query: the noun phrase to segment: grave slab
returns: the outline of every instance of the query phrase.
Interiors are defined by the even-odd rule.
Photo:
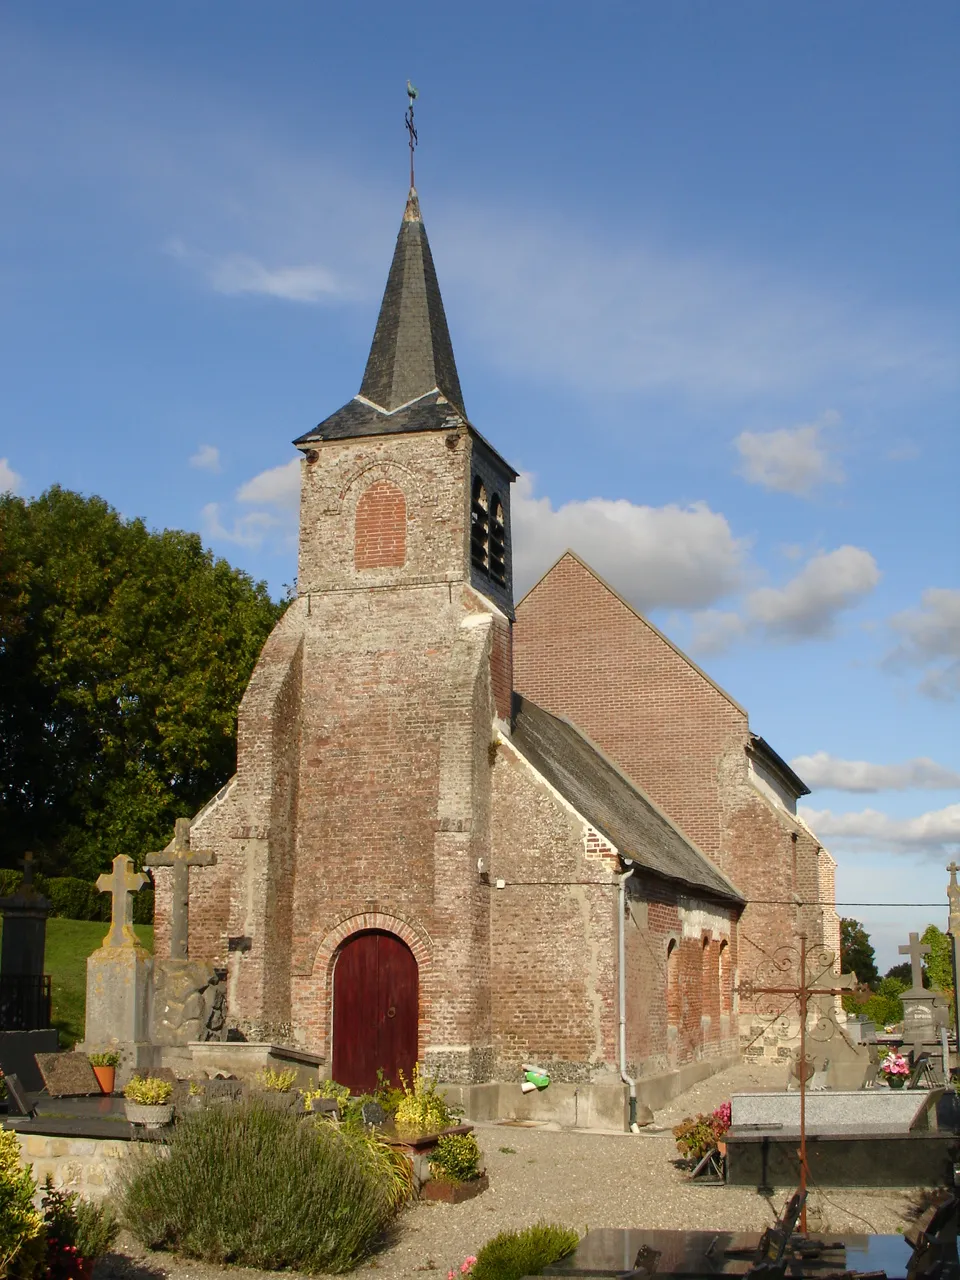
[[[631,1275],[639,1262],[640,1275],[649,1267],[650,1273],[659,1276],[743,1275],[748,1272],[760,1240],[759,1233],[728,1233],[709,1231],[629,1230],[607,1228],[588,1231],[572,1255],[544,1268],[544,1276],[603,1277]],[[819,1256],[804,1256],[801,1273],[788,1262],[788,1273],[809,1276],[885,1272],[889,1280],[905,1280],[912,1249],[902,1236],[853,1235],[838,1237],[808,1237],[809,1245],[820,1246]]]
[[[905,1132],[916,1126],[922,1113],[935,1106],[940,1093],[932,1090],[879,1088],[843,1091],[837,1090],[808,1091],[805,1100],[806,1123],[808,1130],[828,1132],[841,1128],[867,1128],[877,1125]],[[771,1091],[734,1095],[731,1100],[731,1126],[740,1129],[748,1127],[754,1130],[799,1129],[800,1099],[798,1091],[775,1092]]]
[[[86,1055],[74,1051],[58,1053],[41,1053],[36,1055],[36,1061],[49,1096],[54,1097],[85,1095],[101,1095],[100,1087],[89,1061]]]

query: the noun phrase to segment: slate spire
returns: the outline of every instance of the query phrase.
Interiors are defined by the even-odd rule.
[[[436,273],[415,189],[411,186],[359,395],[390,412],[437,389],[466,418],[456,365]]]

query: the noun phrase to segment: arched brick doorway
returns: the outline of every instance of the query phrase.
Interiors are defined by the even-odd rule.
[[[409,1081],[417,1058],[419,1002],[418,965],[409,947],[396,934],[370,929],[350,936],[339,949],[333,973],[333,1078],[356,1094],[376,1089],[378,1068],[395,1085],[401,1070]]]

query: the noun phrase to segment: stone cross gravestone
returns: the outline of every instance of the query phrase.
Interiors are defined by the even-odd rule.
[[[910,932],[908,944],[899,946],[899,954],[910,956],[912,979],[911,988],[900,996],[904,1009],[903,1037],[905,1046],[911,1048],[915,1054],[923,1048],[939,1044],[941,1026],[945,1024],[948,1016],[946,1003],[941,996],[923,986],[922,958],[931,951],[929,946],[921,943],[919,936],[916,932]]]
[[[36,1058],[49,1097],[59,1097],[83,1095],[100,1095],[101,1089],[88,1058],[82,1053],[72,1051],[57,1053],[37,1053]]]
[[[112,895],[112,914],[111,925],[101,948],[88,957],[85,1045],[88,1052],[111,1050],[121,1053],[121,1075],[129,1074],[130,1069],[150,1065],[155,1055],[149,1039],[153,958],[139,943],[133,928],[132,894],[147,883],[147,876],[132,870],[131,858],[119,854],[113,861],[113,872],[98,877],[97,888]]]
[[[215,864],[217,855],[211,850],[191,849],[189,819],[176,819],[173,845],[165,850],[148,854],[144,865],[153,868],[169,868],[171,873],[170,956],[155,962],[152,1037],[155,1043],[166,1046],[182,1045],[219,1036],[224,1018],[218,1016],[218,1006],[225,1006],[225,992],[218,972],[210,962],[189,959],[189,871],[191,867],[207,867]]]
[[[174,960],[187,960],[189,939],[189,868],[214,865],[217,858],[212,850],[190,850],[190,819],[180,818],[176,820],[173,848],[148,854],[143,864],[151,868],[172,868],[172,889],[170,943],[170,957]]]
[[[104,873],[96,881],[97,888],[102,892],[109,892],[112,896],[111,926],[103,944],[104,948],[134,946],[140,946],[133,929],[133,913],[132,894],[148,883],[148,877],[142,873],[131,871],[131,859],[126,855],[118,855],[113,861],[113,869],[110,874]]]

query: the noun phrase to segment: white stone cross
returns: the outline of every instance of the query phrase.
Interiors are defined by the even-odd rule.
[[[112,860],[113,872],[101,874],[96,881],[97,888],[102,892],[110,892],[112,896],[112,906],[111,927],[103,943],[103,947],[121,947],[138,946],[138,941],[133,930],[133,907],[131,895],[149,881],[144,873],[131,871],[132,861],[127,855],[120,854]]]
[[[153,868],[172,867],[172,892],[170,954],[172,959],[188,959],[189,918],[189,866],[212,866],[216,860],[214,852],[209,850],[190,850],[190,819],[178,818],[175,823],[175,835],[173,849],[147,854],[144,865]]]
[[[921,944],[919,934],[912,931],[909,935],[909,945],[900,945],[898,949],[900,955],[910,955],[913,989],[923,989],[922,957],[928,954],[931,949],[929,945]]]

